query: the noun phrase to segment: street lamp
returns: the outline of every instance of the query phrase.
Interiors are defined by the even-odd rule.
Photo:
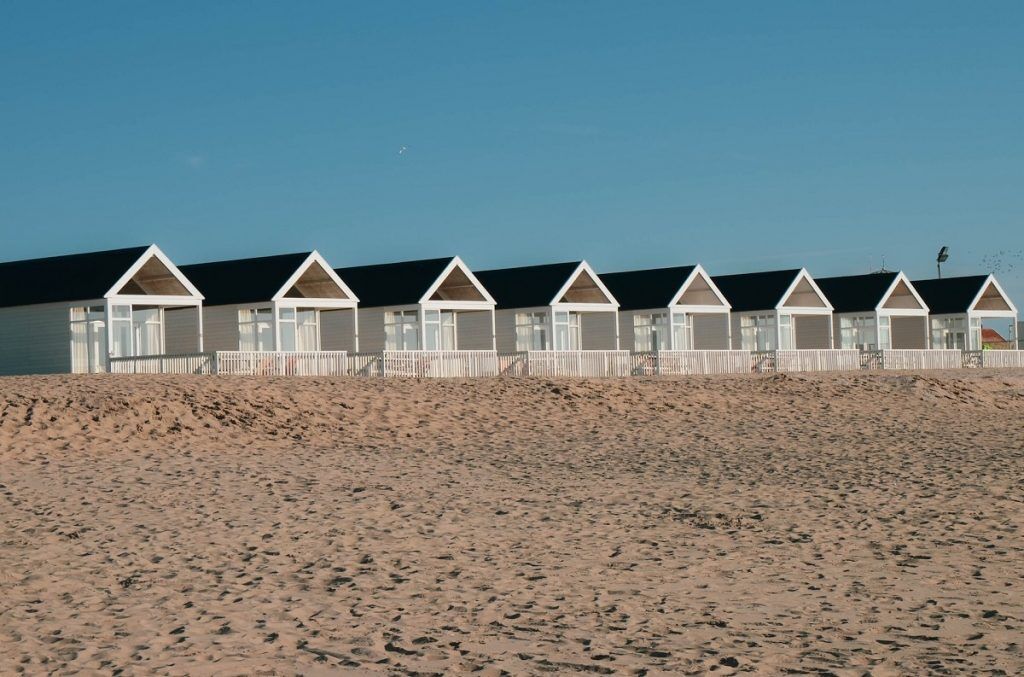
[[[936,261],[937,263],[938,278],[942,278],[941,269],[941,264],[947,261],[949,257],[949,246],[942,246],[938,253]]]

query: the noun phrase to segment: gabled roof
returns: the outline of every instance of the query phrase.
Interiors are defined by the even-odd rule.
[[[0,263],[0,307],[8,307],[63,302],[96,300],[116,295],[120,288],[131,282],[131,276],[147,261],[156,258],[170,275],[164,276],[189,295],[201,298],[195,289],[177,270],[155,245],[150,245],[95,252]]]
[[[899,276],[897,272],[886,272],[857,275],[830,277],[816,279],[817,284],[833,306],[835,312],[839,313],[869,311],[873,311],[877,309]]]
[[[559,302],[580,275],[586,274],[592,278],[602,296],[609,299],[606,303],[616,303],[613,295],[585,261],[568,262],[499,269],[478,272],[477,276],[495,299],[498,309],[540,307],[549,306]]]
[[[724,295],[732,307],[733,311],[749,311],[774,309],[783,303],[783,298],[802,271],[802,269],[783,270],[716,276],[711,279]]]
[[[330,276],[348,299],[354,300],[348,288],[334,273],[318,252],[313,251],[185,265],[179,268],[205,296],[207,306],[249,303],[263,303],[283,297],[288,291],[287,287],[295,283],[297,277],[310,266],[318,263],[325,276]]]
[[[466,302],[493,304],[493,300],[475,276],[458,256],[342,268],[334,270],[344,280],[360,299],[360,307],[371,307],[411,305],[434,300],[439,301],[446,299],[450,303]],[[475,298],[459,299],[458,289]],[[453,282],[458,286],[453,290],[446,286]]]
[[[666,308],[671,304],[684,284],[696,269],[694,265],[655,269],[628,271],[601,274],[600,278],[619,302],[621,311],[632,310]]]
[[[1015,307],[1003,292],[993,276],[989,275],[975,275],[958,277],[929,279],[912,281],[914,286],[930,308],[931,314],[954,314],[965,313],[973,309],[983,292],[992,284],[1004,299],[1011,310]]]

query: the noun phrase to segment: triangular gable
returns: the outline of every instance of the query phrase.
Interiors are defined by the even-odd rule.
[[[203,298],[201,294],[192,284],[164,254],[157,246],[151,245],[131,267],[111,288],[103,298],[118,296],[167,296]]]
[[[724,296],[701,266],[697,265],[682,286],[674,299],[669,305],[688,306],[718,306],[728,309],[730,305]]]
[[[993,276],[989,276],[979,293],[970,307],[970,311],[998,311],[1016,313],[1016,309]]]
[[[793,283],[783,296],[780,306],[790,308],[796,307],[809,308],[826,308],[831,310],[832,306],[805,270],[800,270]]]
[[[901,272],[895,279],[893,284],[883,298],[880,308],[885,309],[903,309],[928,310],[927,306],[917,292]]]
[[[561,303],[578,303],[611,304],[617,307],[618,303],[613,296],[590,266],[585,261],[580,263],[578,267],[555,296],[551,305]]]
[[[459,257],[456,256],[431,286],[420,302],[433,301],[462,301],[495,304],[494,300]]]
[[[314,251],[309,256],[274,296],[272,300],[278,300],[284,298],[308,298],[358,301],[354,294],[334,271],[318,252]]]

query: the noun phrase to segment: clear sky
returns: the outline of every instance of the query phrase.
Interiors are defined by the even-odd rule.
[[[154,242],[180,263],[318,248],[336,266],[459,253],[475,269],[586,258],[600,271],[701,262],[714,274],[804,265],[816,276],[865,272],[884,266],[932,276],[938,246],[951,246],[947,275],[996,271],[1020,307],[1024,299],[1024,2],[587,2],[3,2],[0,9],[0,261]]]

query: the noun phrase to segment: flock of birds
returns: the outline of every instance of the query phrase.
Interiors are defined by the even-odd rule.
[[[1003,250],[983,255],[981,259],[983,269],[996,274],[1013,272],[1019,265],[1024,264],[1024,250]]]

